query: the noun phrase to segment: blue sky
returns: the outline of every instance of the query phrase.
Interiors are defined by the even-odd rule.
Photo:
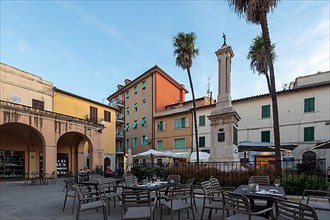
[[[265,78],[253,73],[246,58],[251,40],[262,31],[260,26],[248,23],[233,12],[225,1],[7,1],[1,0],[1,43],[0,60],[4,63],[34,74],[54,83],[57,88],[101,102],[116,90],[118,84],[123,84],[125,78],[134,79],[156,64],[190,90],[186,71],[176,67],[173,55],[172,37],[179,32],[195,32],[197,36],[197,46],[200,50],[200,55],[195,59],[191,69],[196,97],[206,96],[208,80],[210,77],[210,87],[215,98],[217,94],[217,60],[214,52],[223,44],[222,33],[226,34],[228,43],[235,53],[232,64],[232,100],[260,94],[268,93]],[[329,22],[330,4],[328,0],[311,1],[307,0],[282,0],[274,11],[268,16],[271,41],[276,44],[277,59],[275,65],[277,89],[281,91],[283,83],[288,83],[299,76],[330,70],[330,26]],[[186,96],[187,100],[191,99],[190,93]]]

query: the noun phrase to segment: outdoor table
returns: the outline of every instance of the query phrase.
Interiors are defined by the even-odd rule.
[[[284,189],[282,186],[277,187],[273,186],[271,186],[259,185],[259,190],[255,191],[254,193],[248,185],[241,185],[236,189],[232,192],[243,195],[250,199],[251,208],[253,208],[255,199],[267,200],[267,203],[266,208],[272,207],[275,198],[283,199],[287,199]]]
[[[123,186],[123,189],[136,190],[147,190],[151,192],[151,191],[155,191],[156,193],[156,198],[159,202],[160,204],[161,197],[160,193],[160,189],[166,189],[165,193],[167,193],[169,187],[172,187],[176,185],[176,183],[172,182],[165,181],[161,181],[159,182],[150,183],[139,185],[131,185]],[[157,202],[156,203],[157,205]]]

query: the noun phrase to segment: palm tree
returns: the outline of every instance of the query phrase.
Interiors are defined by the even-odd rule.
[[[269,83],[270,81],[269,91],[271,98],[272,102],[273,120],[274,138],[275,146],[275,152],[276,166],[275,170],[276,176],[281,176],[281,163],[280,142],[279,119],[275,79],[274,69],[271,50],[272,48],[270,39],[268,26],[267,17],[268,12],[273,10],[277,5],[279,0],[227,0],[230,6],[240,17],[245,17],[247,21],[252,23],[261,25],[262,32],[265,48],[267,64],[269,69]]]
[[[257,35],[252,41],[247,57],[250,61],[250,65],[251,71],[252,69],[255,74],[256,72],[260,75],[264,75],[266,78],[269,91],[270,89],[270,79],[268,70],[268,66],[266,57],[266,53],[263,38],[261,35]],[[272,57],[272,58],[273,63],[276,57],[275,50],[275,44],[272,44],[272,51],[271,49]]]
[[[199,164],[199,155],[198,134],[197,128],[196,107],[195,97],[193,85],[190,69],[191,67],[193,62],[193,58],[195,58],[199,53],[199,49],[195,47],[196,38],[197,38],[196,34],[193,32],[188,33],[178,32],[177,36],[173,36],[173,41],[174,53],[173,53],[176,58],[176,65],[187,71],[188,76],[192,94],[193,108],[193,117],[194,121],[195,137],[196,148],[197,160],[197,164]]]

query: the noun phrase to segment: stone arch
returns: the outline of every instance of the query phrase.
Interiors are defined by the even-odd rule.
[[[15,122],[9,122],[0,125],[0,146],[1,156],[5,159],[11,160],[13,165],[12,169],[17,177],[24,177],[24,172],[33,173],[44,173],[44,163],[45,139],[41,132],[35,128],[29,125],[23,123]],[[3,177],[8,176],[5,173]],[[1,173],[0,176],[1,179]]]
[[[70,171],[75,174],[86,166],[86,155],[92,155],[93,151],[93,146],[91,140],[85,135],[81,133],[75,131],[73,132],[68,132],[64,134],[58,139],[57,144],[57,157],[58,175],[66,175],[66,172]],[[94,167],[88,167],[92,170]],[[90,162],[93,164],[93,161]]]

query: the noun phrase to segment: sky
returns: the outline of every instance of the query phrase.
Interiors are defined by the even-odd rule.
[[[190,91],[189,82],[186,71],[176,66],[173,51],[172,38],[179,32],[193,32],[197,35],[196,46],[200,51],[199,55],[194,59],[191,71],[196,98],[207,95],[208,84],[215,98],[217,94],[217,59],[215,53],[223,44],[222,33],[226,34],[227,44],[231,46],[234,53],[232,61],[231,95],[232,99],[238,99],[268,93],[266,79],[251,70],[247,56],[252,39],[261,33],[261,27],[247,22],[235,14],[226,1],[95,1],[18,1],[0,0],[0,47],[0,61],[4,63],[33,74],[53,83],[57,88],[106,104],[108,96],[116,92],[118,84],[124,84],[125,79],[133,80],[156,64]],[[284,84],[293,81],[297,77],[330,70],[330,4],[328,0],[282,0],[274,10],[268,14],[268,22],[271,40],[276,46],[277,57],[274,65],[277,91],[282,90]],[[186,97],[186,101],[191,99],[191,92]]]

